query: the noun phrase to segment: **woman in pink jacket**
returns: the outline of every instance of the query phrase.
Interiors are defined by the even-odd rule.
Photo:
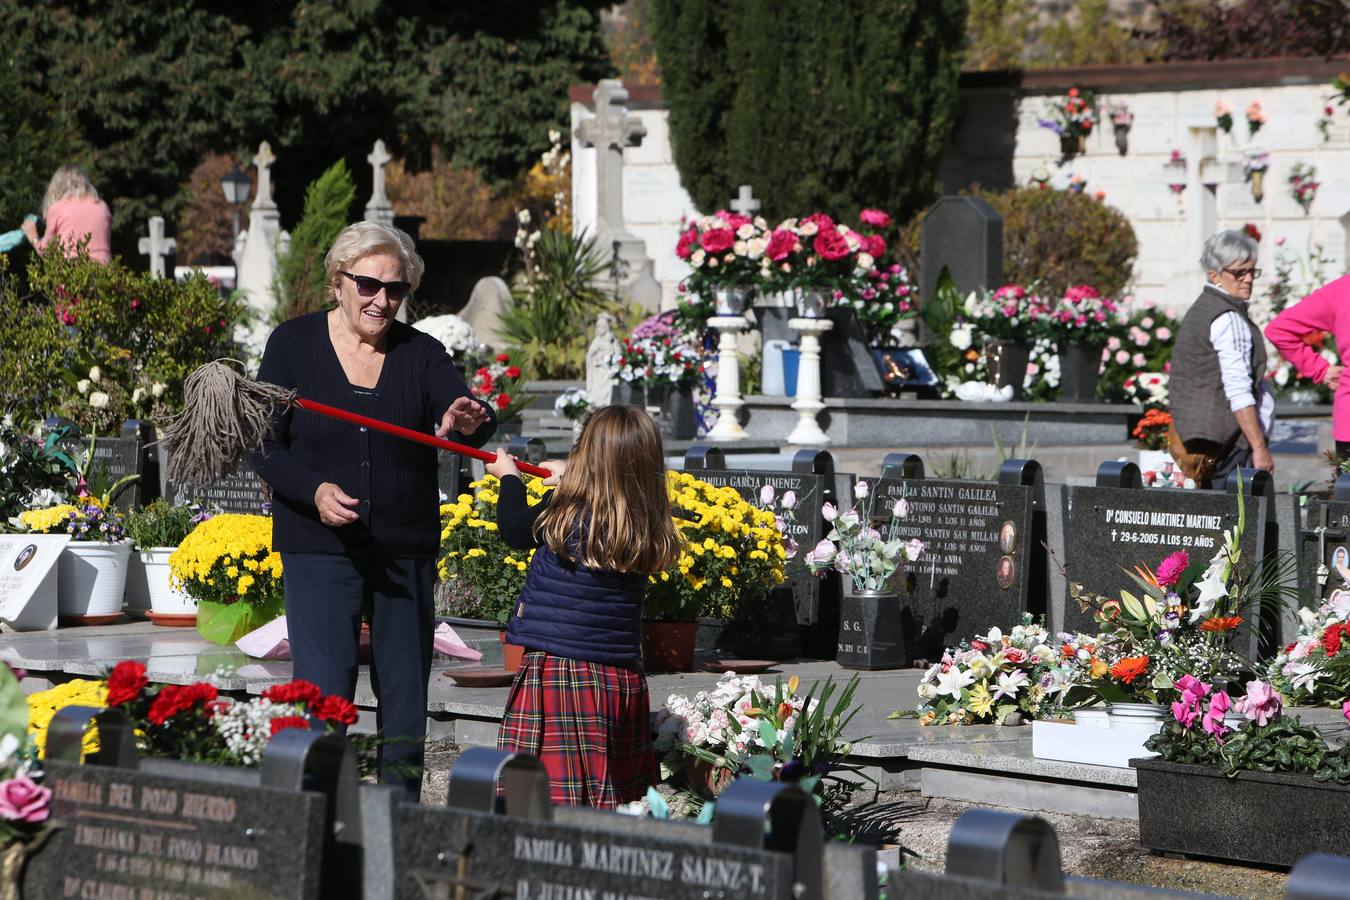
[[[87,238],[87,253],[90,258],[103,264],[111,260],[111,212],[81,168],[76,165],[68,164],[60,167],[52,177],[43,200],[41,212],[45,222],[45,233],[39,239],[35,225],[30,219],[20,226],[38,254],[43,254],[54,241],[65,256],[71,257],[77,254],[80,243]]]
[[[1322,287],[1279,314],[1265,329],[1265,335],[1300,375],[1319,383],[1326,383],[1334,392],[1332,412],[1333,434],[1338,455],[1342,458],[1350,457],[1350,380],[1341,380],[1343,365],[1330,363],[1304,339],[1311,334],[1328,331],[1333,335],[1339,353],[1350,348],[1350,274]]]

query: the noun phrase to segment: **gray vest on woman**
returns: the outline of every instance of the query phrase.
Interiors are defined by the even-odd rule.
[[[1230,311],[1239,312],[1252,334],[1252,390],[1259,403],[1261,383],[1266,374],[1267,356],[1264,341],[1259,329],[1250,321],[1246,304],[1207,285],[1183,318],[1178,330],[1168,385],[1171,412],[1175,426],[1183,442],[1206,440],[1222,445],[1246,446],[1224,391],[1217,352],[1210,340],[1211,326],[1218,317]]]

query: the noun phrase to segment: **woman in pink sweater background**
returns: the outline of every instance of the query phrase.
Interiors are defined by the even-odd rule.
[[[1341,380],[1343,365],[1339,362],[1332,364],[1304,340],[1306,336],[1328,330],[1334,337],[1338,353],[1350,350],[1350,274],[1322,287],[1277,315],[1265,329],[1265,335],[1300,375],[1319,383],[1325,383],[1334,390],[1332,413],[1333,436],[1338,455],[1344,458],[1350,455],[1350,380]]]
[[[54,241],[67,257],[75,256],[81,241],[88,238],[87,253],[91,259],[103,263],[111,261],[111,212],[82,169],[76,165],[68,164],[60,167],[52,177],[43,200],[41,212],[45,222],[45,232],[40,239],[33,221],[25,221],[21,226],[29,241],[40,255]]]

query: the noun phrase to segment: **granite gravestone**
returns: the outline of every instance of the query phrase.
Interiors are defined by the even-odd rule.
[[[326,842],[325,834],[338,833],[332,794],[298,789],[301,778],[313,773],[306,758],[311,744],[347,758],[343,774],[355,809],[355,758],[349,747],[336,749],[342,739],[295,731],[269,748],[262,771],[136,758],[130,726],[117,710],[98,713],[104,764],[77,763],[83,725],[97,710],[69,708],[58,714],[70,727],[62,747],[53,742],[57,731],[50,732],[45,784],[52,789],[50,837],[28,861],[21,882],[25,897],[186,897],[209,900],[244,897],[301,898],[338,895],[337,886],[349,882],[359,864],[354,855],[357,828],[350,829],[347,843]],[[297,750],[294,769],[274,761]],[[290,779],[294,788],[275,786]]]
[[[1166,557],[1177,550],[1186,551],[1192,561],[1211,559],[1225,543],[1224,532],[1237,527],[1240,501],[1236,493],[1206,490],[1144,489],[1138,468],[1133,463],[1107,462],[1099,469],[1096,487],[1073,486],[1064,492],[1065,569],[1071,582],[1079,584],[1088,592],[1114,598],[1124,589],[1138,595],[1142,590],[1127,574],[1141,564],[1153,569]],[[1249,494],[1244,495],[1246,523],[1239,546],[1242,560],[1258,560],[1276,548],[1267,544],[1267,530],[1260,525],[1267,521],[1270,499]],[[1092,611],[1084,611],[1071,597],[1066,603],[1063,630],[1096,634]],[[1245,621],[1234,648],[1249,655],[1255,651],[1255,610],[1242,610]]]
[[[909,512],[900,522],[896,535],[905,540],[917,538],[926,544],[922,557],[893,579],[891,587],[900,597],[909,658],[935,659],[962,639],[1016,623],[1024,612],[1044,610],[1044,511],[1039,466],[1032,461],[1008,460],[996,481],[925,478],[921,459],[908,454],[891,454],[884,460],[882,475],[871,488],[874,524],[883,529],[897,500],[905,499]]]
[[[166,486],[166,496],[175,503],[197,502],[207,509],[230,513],[261,514],[269,507],[271,498],[268,486],[254,471],[247,459],[240,461],[236,469],[205,485],[190,487],[169,481]]]
[[[874,396],[882,393],[885,387],[877,362],[873,356],[864,330],[852,308],[844,306],[828,309],[825,314],[835,325],[821,336],[821,388],[823,397],[857,398]]]
[[[685,470],[702,480],[719,487],[732,487],[749,503],[758,505],[761,488],[765,485],[773,486],[776,503],[789,490],[796,494],[795,517],[787,525],[788,535],[798,544],[798,551],[785,568],[788,583],[778,592],[790,598],[795,617],[789,624],[778,620],[780,607],[771,597],[768,634],[782,636],[786,624],[795,633],[797,625],[813,625],[819,621],[821,592],[827,582],[809,573],[804,562],[805,553],[820,540],[824,532],[821,510],[823,504],[834,500],[834,458],[826,451],[802,450],[795,454],[791,471],[775,471],[729,468],[720,449],[701,445],[690,448],[685,457]]]
[[[932,299],[943,270],[949,272],[957,290],[963,298],[972,291],[1001,285],[1003,277],[1003,225],[1001,217],[989,204],[980,198],[967,196],[947,196],[938,200],[925,215],[921,228],[920,266],[922,300],[926,302]]]
[[[129,420],[123,423],[119,436],[95,438],[91,474],[102,479],[108,488],[126,476],[140,476],[118,495],[115,505],[126,512],[144,505],[159,496],[159,465],[154,446],[155,432],[153,424],[147,421]],[[88,448],[88,438],[80,436],[73,426],[66,443],[75,442]],[[48,425],[69,424],[59,420],[48,420]]]
[[[1350,589],[1350,584],[1338,570],[1338,565],[1350,569],[1350,476],[1342,475],[1336,480],[1331,500],[1310,500],[1303,512],[1303,526],[1300,530],[1297,550],[1299,587],[1302,596],[1307,598],[1326,599],[1336,589]],[[1306,602],[1305,605],[1316,606],[1316,602]]]

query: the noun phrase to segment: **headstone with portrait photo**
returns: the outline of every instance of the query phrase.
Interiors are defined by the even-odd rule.
[[[1342,475],[1335,482],[1331,499],[1310,499],[1302,512],[1302,523],[1295,549],[1298,562],[1298,579],[1301,597],[1307,598],[1305,605],[1314,606],[1336,589],[1350,589],[1350,475]]]
[[[1016,623],[1024,612],[1042,613],[1045,608],[1044,492],[1039,465],[1031,460],[1007,460],[995,481],[927,478],[919,456],[895,452],[884,459],[881,476],[872,487],[874,524],[888,520],[896,501],[905,500],[908,508],[897,533],[904,540],[916,538],[925,544],[923,556],[894,578],[890,587],[900,595],[909,658],[936,659],[950,646],[995,627],[1006,628]]]
[[[18,631],[48,630],[56,627],[58,615],[57,589],[58,585],[57,561],[71,537],[67,535],[0,534],[0,623]]]

